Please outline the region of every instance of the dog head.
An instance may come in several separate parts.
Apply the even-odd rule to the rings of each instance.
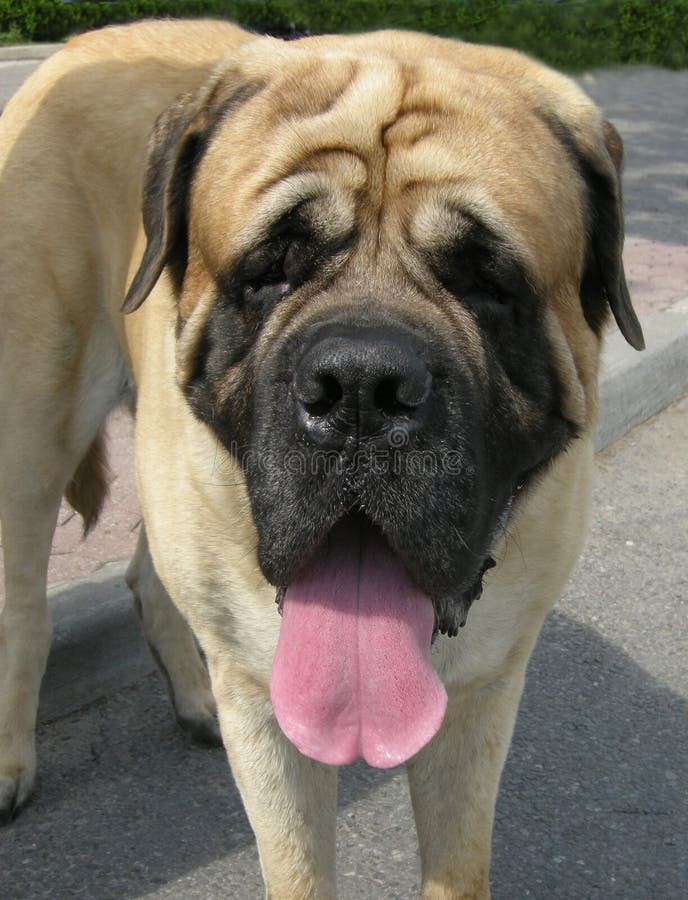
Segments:
[[[589,433],[595,419],[597,370],[601,337],[610,309],[628,341],[640,349],[643,337],[629,300],[621,262],[620,139],[573,83],[515,52],[393,32],[350,38],[313,38],[286,44],[264,38],[251,42],[226,59],[199,95],[183,98],[161,117],[152,136],[144,192],[143,216],[148,245],[123,309],[137,309],[166,266],[176,293],[178,325],[178,383],[194,412],[243,466],[258,537],[259,563],[267,580],[282,589],[296,581],[328,537],[336,545],[343,528],[373,542],[381,537],[432,604],[435,628],[454,635],[480,590],[493,545],[529,487],[570,443]]]

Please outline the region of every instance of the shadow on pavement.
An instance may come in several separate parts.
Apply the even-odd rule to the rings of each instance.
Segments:
[[[688,759],[685,752],[688,709],[685,700],[652,678],[623,651],[600,637],[599,633],[556,611],[549,619],[531,663],[527,685],[500,794],[494,851],[493,884],[494,898],[551,897],[639,900],[685,896],[688,889],[688,820],[686,802]]]

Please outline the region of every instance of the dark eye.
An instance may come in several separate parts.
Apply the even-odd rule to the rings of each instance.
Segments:
[[[436,250],[432,255],[432,265],[442,286],[476,315],[489,321],[509,321],[518,314],[521,295],[529,293],[523,270],[515,256],[503,241],[479,222],[460,211],[457,215],[457,228],[454,242]]]
[[[240,277],[242,285],[242,299],[244,304],[261,314],[289,293],[294,288],[294,266],[292,261],[296,253],[295,247],[298,241],[291,241],[285,237],[279,237],[258,247],[244,258]]]
[[[267,315],[276,303],[311,278],[318,267],[318,263],[331,254],[333,249],[316,241],[309,233],[291,233],[277,235],[246,255],[238,271],[238,276],[243,306],[261,315]]]
[[[514,311],[514,295],[506,290],[491,286],[476,286],[466,292],[461,298],[468,308],[476,315],[486,321],[506,321],[511,319]]]
[[[469,260],[462,259],[445,260],[438,273],[442,285],[461,302],[478,315],[499,316],[508,313],[512,307],[513,293],[509,286],[496,278],[492,280],[490,271],[486,272]]]
[[[267,238],[243,257],[226,283],[225,291],[240,307],[259,319],[265,319],[279,301],[314,278],[327,276],[329,266],[341,260],[353,241],[356,234],[352,230],[335,237],[322,237],[314,233],[313,223],[306,204],[302,204],[276,222]]]

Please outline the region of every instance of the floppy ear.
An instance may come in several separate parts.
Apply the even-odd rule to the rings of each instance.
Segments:
[[[586,319],[596,333],[600,332],[605,316],[606,304],[611,309],[618,326],[628,343],[638,350],[644,349],[645,345],[641,327],[632,305],[626,282],[622,260],[623,238],[623,222],[620,177],[623,159],[623,145],[617,130],[606,120],[603,125],[604,145],[592,154],[578,151],[578,157],[589,192],[589,228],[587,253],[580,292],[583,309]]]
[[[177,290],[181,287],[188,260],[187,235],[187,207],[189,190],[195,169],[218,125],[234,106],[250,99],[260,88],[256,85],[238,85],[227,69],[218,74],[195,94],[183,95],[159,116],[149,140],[142,199],[142,215],[147,244],[142,260],[128,290],[122,309],[125,314],[138,309],[154,287],[164,267],[168,265]]]
[[[202,114],[205,97],[204,91],[200,96],[184,95],[160,115],[149,139],[147,161],[144,176],[142,202],[142,215],[147,244],[140,266],[132,281],[122,308],[122,313],[129,313],[139,308],[155,285],[164,267],[174,256],[177,261],[175,274],[180,280],[186,267],[186,207],[189,183],[202,150],[203,136],[207,126],[207,117]]]

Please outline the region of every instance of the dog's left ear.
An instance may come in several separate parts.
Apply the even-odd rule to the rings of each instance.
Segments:
[[[644,349],[645,344],[641,326],[633,308],[626,282],[622,259],[623,240],[624,236],[620,177],[623,160],[623,144],[617,130],[606,120],[603,124],[603,147],[592,153],[579,151],[578,157],[589,192],[589,228],[587,254],[580,291],[581,301],[586,319],[595,332],[599,333],[604,321],[607,304],[611,310],[620,330],[629,344],[638,350]]]
[[[259,89],[255,86],[242,85],[225,70],[214,77],[195,94],[184,95],[159,116],[148,142],[148,153],[143,185],[142,215],[147,244],[142,260],[128,290],[122,309],[122,313],[130,313],[139,308],[154,287],[164,268],[168,266],[178,289],[181,285],[188,260],[187,235],[187,207],[189,190],[194,171],[218,123],[236,105],[249,99]]]

